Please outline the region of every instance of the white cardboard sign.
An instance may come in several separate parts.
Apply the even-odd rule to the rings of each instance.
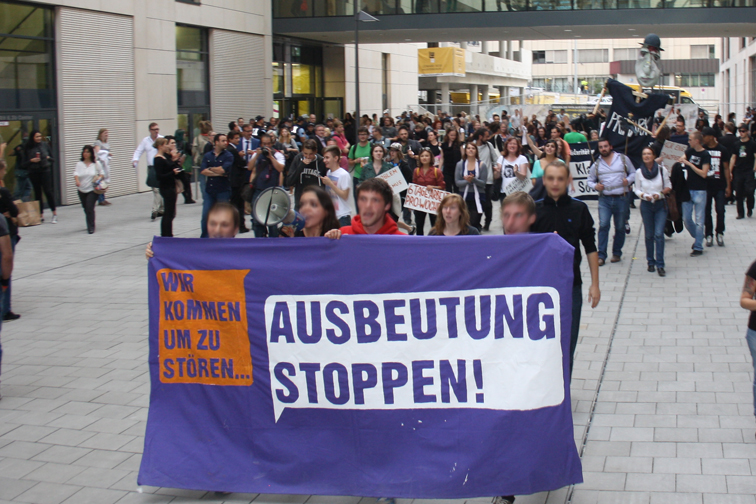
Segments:
[[[434,189],[430,189],[424,186],[413,184],[409,184],[405,201],[404,208],[421,211],[432,214],[436,214],[439,205],[441,201],[449,192]]]
[[[398,194],[408,189],[408,185],[406,181],[399,168],[396,167],[388,171],[376,176],[379,178],[381,178],[387,182],[391,187],[394,194]]]

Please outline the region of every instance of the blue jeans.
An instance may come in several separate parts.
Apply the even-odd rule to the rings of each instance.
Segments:
[[[0,304],[1,306],[4,301],[5,296],[6,292],[1,289],[0,290]],[[1,340],[0,341],[0,373],[1,375],[2,365],[2,353],[3,355]],[[1,333],[2,325],[2,317],[0,317],[0,331]]]
[[[659,268],[664,268],[664,247],[665,241],[664,232],[667,216],[667,211],[664,199],[653,202],[642,200],[640,206],[640,210],[644,226],[647,261],[648,266],[655,266]],[[656,248],[656,256],[654,259],[654,252]]]
[[[583,302],[582,293],[582,284],[573,285],[572,302],[572,318],[570,338],[570,358],[569,362],[570,368],[570,375],[571,377],[573,366],[574,356],[578,340],[582,307]]]
[[[0,305],[2,308],[0,311],[0,320],[4,316],[11,311],[11,288],[12,278],[9,278],[9,285],[2,298],[2,302]],[[15,248],[18,241],[18,235],[14,236],[11,236],[12,249],[15,257]]]
[[[16,183],[13,195],[15,200],[29,201],[32,190],[32,185],[28,175],[28,170],[16,169],[15,173],[16,179]]]
[[[625,196],[599,196],[599,219],[598,244],[598,257],[602,259],[607,259],[608,237],[612,219],[614,223],[615,232],[613,240],[613,248],[612,252],[614,256],[621,257],[626,234],[624,227],[626,219],[626,208],[628,204]]]
[[[695,240],[693,249],[699,251],[703,251],[704,227],[705,214],[707,191],[703,190],[690,191],[691,201],[682,202],[683,218],[685,226],[689,233]],[[695,222],[692,216],[695,210]]]
[[[754,415],[756,415],[756,330],[748,329],[746,334],[746,338],[749,349],[751,354],[755,372],[754,377],[753,389],[754,403]]]
[[[207,218],[210,208],[217,202],[230,202],[231,191],[229,190],[212,195],[206,192],[203,196],[203,208],[201,222],[201,238],[208,238],[207,223]]]

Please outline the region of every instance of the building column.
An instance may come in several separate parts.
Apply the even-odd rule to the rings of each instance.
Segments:
[[[499,42],[498,40],[499,48],[499,57],[501,58],[505,58],[506,56],[506,42],[502,40],[500,40]]]
[[[488,55],[490,50],[489,43],[488,41],[481,41],[481,53],[487,55]]]
[[[489,90],[490,89],[489,85],[481,85],[482,100],[484,103],[490,101]]]
[[[523,40],[519,40],[518,51],[519,57],[518,55],[517,61],[522,62],[522,50],[524,45]]]
[[[520,99],[520,104],[523,105],[525,104],[524,97],[524,87],[519,87]]]
[[[471,84],[470,86],[469,84],[470,101],[471,111],[474,106],[477,106],[478,102],[478,85],[476,84]]]
[[[503,105],[508,105],[509,103],[509,87],[507,86],[498,86],[500,95],[500,98],[499,103]]]
[[[506,59],[511,60],[513,60],[513,41],[507,41],[506,46],[507,44],[506,56],[507,54]]]
[[[460,42],[460,46],[461,48],[466,50],[467,48],[467,42]]]
[[[444,110],[444,107],[448,106],[450,102],[450,87],[449,83],[441,83],[441,93],[442,105],[441,109]]]

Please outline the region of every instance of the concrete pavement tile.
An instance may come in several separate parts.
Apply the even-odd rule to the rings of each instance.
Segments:
[[[81,448],[76,448],[80,450],[85,450],[89,452],[85,455],[74,462],[78,465],[93,467],[114,468],[124,461],[129,458],[133,454],[104,450],[88,450]]]
[[[69,497],[81,489],[80,487],[53,483],[39,482],[33,487],[22,494],[16,497],[15,501],[33,504],[59,504],[63,502]]]
[[[651,474],[631,473],[627,475],[627,481],[625,489],[629,491],[669,492],[675,492],[675,475],[671,474]]]
[[[127,471],[108,468],[75,466],[81,470],[68,481],[69,484],[100,488],[110,488],[119,481],[132,473]],[[136,478],[134,478],[134,487],[136,487]],[[129,489],[133,490],[134,488]]]
[[[715,475],[744,475],[751,476],[751,468],[748,459],[702,459],[702,474]]]
[[[77,485],[73,482],[69,482],[69,480],[84,470],[84,467],[68,464],[46,463],[23,477],[30,480],[52,483],[67,483]]]
[[[33,457],[33,460],[66,464],[75,462],[88,454],[92,450],[83,448],[65,446],[55,445]]]
[[[63,502],[67,504],[114,504],[124,497],[128,493],[121,491],[86,487],[82,489]]]
[[[738,495],[729,493],[727,494],[708,494],[704,495],[704,500],[703,504],[756,504],[756,496],[752,495]]]
[[[9,458],[4,458],[0,460],[0,475],[5,478],[19,479],[22,478],[29,473],[45,464],[41,462]]]
[[[4,446],[0,447],[0,456],[22,459],[29,459],[50,448],[51,445],[40,443],[34,443],[22,441],[12,441]]]
[[[653,466],[653,472],[656,473],[681,474],[701,474],[701,460],[693,458],[674,458],[658,457],[654,459]]]
[[[650,504],[703,504],[703,496],[700,494],[692,494],[694,493],[683,494],[660,492],[658,493],[652,493]]]
[[[117,504],[169,504],[175,501],[175,497],[171,496],[159,495],[134,492],[130,492],[117,502]]]
[[[731,476],[726,476],[728,492],[731,492],[737,494],[747,494],[756,495],[756,476]]]
[[[41,439],[40,442],[51,444],[69,446],[76,446],[93,437],[96,433],[92,432],[72,429],[66,429],[62,428]]]
[[[37,482],[31,481],[21,480],[0,476],[0,499],[4,499],[10,501],[14,500],[19,495],[23,493],[37,484]]]
[[[725,476],[721,475],[689,475],[677,474],[677,492],[710,493],[727,493],[727,486]]]

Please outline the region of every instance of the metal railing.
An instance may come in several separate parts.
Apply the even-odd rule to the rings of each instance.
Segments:
[[[373,15],[400,15],[415,14],[538,11],[573,10],[653,9],[704,8],[737,7],[754,7],[756,0],[275,0],[273,4],[273,18],[325,17],[346,16],[353,15],[354,1],[358,1],[359,8]]]

